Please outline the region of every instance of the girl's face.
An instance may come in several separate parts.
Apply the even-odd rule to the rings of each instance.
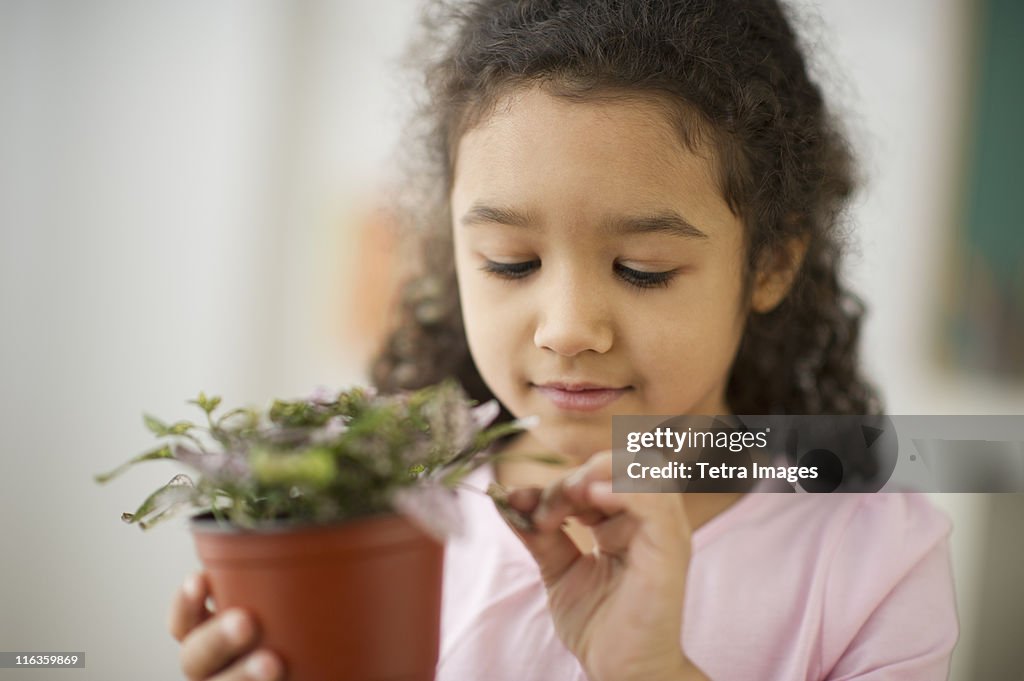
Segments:
[[[496,397],[517,417],[539,416],[535,437],[545,446],[578,460],[610,447],[612,414],[726,414],[725,387],[747,315],[741,285],[744,252],[742,224],[722,198],[708,160],[687,150],[658,105],[640,100],[582,103],[557,98],[537,89],[516,90],[491,116],[460,139],[451,201],[456,267],[468,344],[479,371]],[[610,389],[572,393],[583,384]]]

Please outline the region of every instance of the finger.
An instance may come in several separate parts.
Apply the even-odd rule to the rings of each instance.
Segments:
[[[285,674],[284,666],[280,658],[267,649],[258,649],[233,663],[223,671],[207,681],[283,681]]]
[[[532,530],[522,531],[502,513],[502,517],[530,553],[538,565],[544,585],[550,586],[557,582],[582,554],[568,535],[559,526],[552,529],[541,529],[534,525]],[[527,488],[511,491],[508,496],[508,503],[519,512],[529,514],[539,503],[541,492],[538,488]]]
[[[682,495],[678,493],[638,493],[614,492],[612,482],[598,481],[588,485],[583,492],[588,504],[610,516],[625,512],[645,521],[657,521],[668,520],[689,530],[689,524],[682,506]]]
[[[254,621],[248,614],[236,607],[201,624],[184,637],[180,652],[181,667],[189,679],[206,679],[225,667],[241,655],[255,646],[258,632]]]
[[[567,486],[576,488],[587,485],[592,482],[603,480],[611,480],[613,476],[613,465],[612,450],[607,450],[593,455],[581,466],[575,471],[569,475],[566,481]]]
[[[212,615],[205,605],[209,592],[205,572],[196,572],[185,580],[174,596],[168,618],[168,628],[172,636],[179,642],[194,628],[208,619]]]
[[[540,571],[542,579],[547,587],[558,582],[571,567],[582,555],[578,547],[566,533],[560,527],[553,530],[516,533],[536,562]]]
[[[627,513],[620,513],[610,517],[606,517],[604,521],[596,524],[591,527],[596,547],[603,553],[616,556],[623,556],[627,553],[641,521]]]
[[[529,519],[532,526],[532,515],[539,504],[542,492],[541,488],[518,488],[508,492],[507,498],[508,504],[522,516]],[[585,509],[580,506],[576,506],[571,515],[583,525],[589,526],[607,520],[607,516],[602,512],[595,509]]]
[[[596,481],[610,480],[612,473],[612,461],[610,452],[603,452],[593,456],[583,465],[546,487],[541,495],[540,502],[533,513],[533,519],[540,529],[552,529],[561,525],[568,516],[576,516],[584,524],[593,524],[604,519],[605,515],[591,505],[586,498],[585,491],[588,485]]]
[[[692,533],[692,529],[682,504],[682,495],[671,493],[615,493],[610,482],[594,482],[587,488],[586,495],[590,503],[610,516],[626,513],[638,522],[630,546],[630,553],[636,552],[636,557],[642,561],[661,559],[669,555],[673,560],[688,560]]]
[[[540,501],[542,489],[538,487],[515,488],[508,492],[507,499],[509,505],[519,512],[528,516],[533,514]]]

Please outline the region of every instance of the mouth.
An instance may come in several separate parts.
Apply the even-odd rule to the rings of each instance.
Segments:
[[[631,386],[617,387],[588,383],[552,382],[540,385],[529,384],[560,409],[572,411],[597,411],[614,402],[631,389]]]

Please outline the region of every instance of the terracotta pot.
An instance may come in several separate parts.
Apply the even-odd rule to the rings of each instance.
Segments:
[[[212,520],[192,520],[192,530],[201,562],[208,569],[213,597],[219,609],[238,606],[254,614],[261,628],[262,644],[279,654],[287,665],[289,681],[432,681],[438,655],[443,547],[400,515],[387,515],[320,527],[294,528],[270,527],[256,531],[221,528]]]

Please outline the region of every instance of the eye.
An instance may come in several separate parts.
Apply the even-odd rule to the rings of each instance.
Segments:
[[[677,270],[671,270],[663,272],[649,272],[632,269],[616,263],[615,268],[621,278],[631,285],[641,289],[645,289],[661,287],[667,287],[671,281],[677,274]]]
[[[536,260],[516,263],[500,263],[487,260],[480,269],[485,272],[506,279],[518,279],[524,277],[534,270],[540,267],[540,261]]]
[[[649,272],[637,270],[615,263],[614,268],[621,279],[631,286],[640,289],[647,289],[661,287],[667,287],[678,271],[674,270],[662,272]],[[536,260],[514,263],[500,263],[488,260],[480,269],[485,272],[503,279],[512,280],[524,278],[541,266],[540,260]]]

